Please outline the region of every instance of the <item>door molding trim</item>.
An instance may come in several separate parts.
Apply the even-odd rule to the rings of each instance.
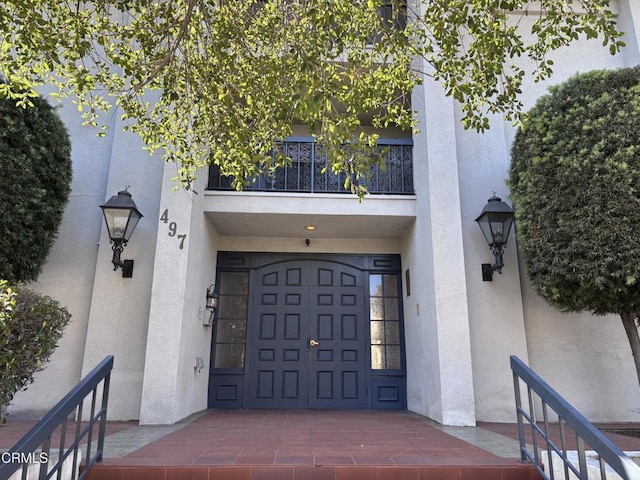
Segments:
[[[401,272],[400,254],[348,254],[318,253],[261,253],[220,251],[218,255],[218,269],[255,269],[283,262],[307,260],[328,261],[339,263],[364,271],[387,272]]]

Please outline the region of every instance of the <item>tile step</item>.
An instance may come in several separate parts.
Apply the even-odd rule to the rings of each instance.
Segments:
[[[133,466],[95,465],[87,475],[86,480],[538,480],[542,478],[532,465],[518,464],[504,465],[422,466],[246,466],[202,467],[204,466]]]

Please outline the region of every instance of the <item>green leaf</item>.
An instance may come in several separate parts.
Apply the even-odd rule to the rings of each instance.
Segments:
[[[128,128],[140,136],[149,152],[161,151],[163,159],[179,165],[177,183],[189,188],[200,168],[215,160],[239,187],[269,168],[262,161],[278,139],[286,138],[295,128],[306,128],[329,146],[331,167],[346,174],[366,175],[371,162],[358,162],[354,172],[343,160],[334,146],[351,142],[362,131],[372,127],[414,130],[417,119],[408,102],[412,89],[422,81],[426,69],[461,106],[464,127],[483,131],[489,128],[488,117],[498,112],[517,123],[523,107],[519,99],[525,71],[507,62],[521,56],[535,64],[534,80],[547,79],[552,72],[548,55],[581,37],[601,37],[613,54],[623,45],[607,0],[580,1],[585,12],[575,12],[565,0],[541,1],[530,31],[514,27],[512,15],[519,16],[528,3],[523,0],[475,0],[425,1],[410,12],[401,0],[326,0],[322,1],[282,0],[227,2],[167,2],[95,0],[79,8],[64,0],[35,1],[7,0],[3,5],[5,15],[0,23],[0,74],[9,84],[0,87],[0,96],[13,99],[20,107],[30,107],[34,88],[50,83],[59,98],[75,98],[88,126],[107,124],[110,105],[121,107]],[[379,16],[384,2],[392,20]]]

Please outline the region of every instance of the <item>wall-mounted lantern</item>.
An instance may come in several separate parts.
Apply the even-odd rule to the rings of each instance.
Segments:
[[[112,262],[114,266],[114,272],[118,268],[122,268],[122,276],[128,278],[132,277],[134,260],[121,260],[121,254],[124,248],[127,244],[138,222],[143,216],[139,211],[126,187],[124,191],[119,191],[117,195],[112,196],[105,204],[100,206],[103,212],[113,252]]]
[[[503,250],[507,243],[514,218],[514,212],[512,208],[498,197],[493,195],[483,209],[481,214],[475,220],[479,225],[486,240],[495,258],[495,264],[482,264],[483,281],[492,281],[492,275],[494,271],[502,274],[503,260]]]
[[[208,321],[204,325],[213,325],[215,318],[217,308],[218,304],[219,295],[216,291],[214,283],[208,287],[206,294],[206,309],[210,312]]]

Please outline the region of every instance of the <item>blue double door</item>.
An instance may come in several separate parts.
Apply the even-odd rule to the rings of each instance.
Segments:
[[[252,285],[250,326],[247,330],[246,371],[245,383],[246,395],[244,406],[248,408],[266,408],[367,409],[367,373],[369,336],[366,327],[367,311],[365,307],[365,274],[360,270],[343,264],[317,261],[279,263],[254,270]]]

